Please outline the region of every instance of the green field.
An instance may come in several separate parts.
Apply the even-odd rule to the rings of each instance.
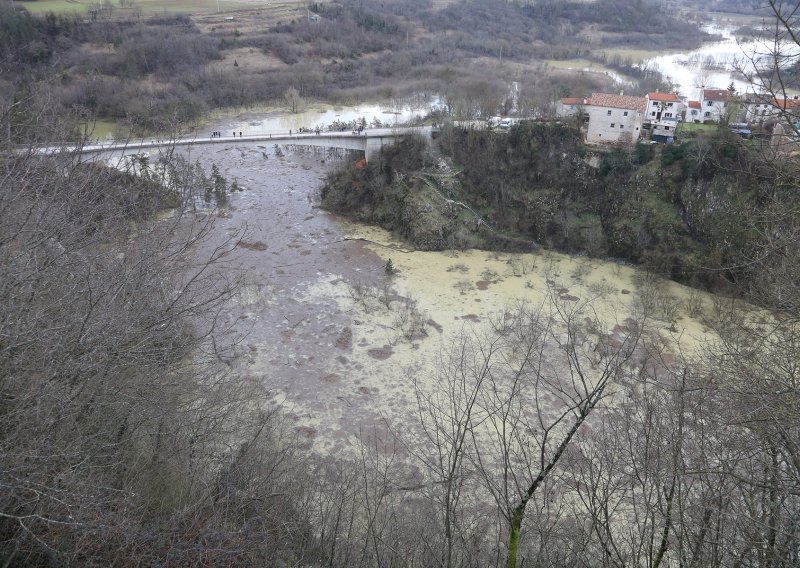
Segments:
[[[90,123],[81,123],[82,134],[93,140],[97,139],[102,140],[110,138],[125,138],[128,128],[111,120],[97,120]]]
[[[117,1],[111,2],[113,9],[111,17],[128,14],[133,14],[135,9],[139,9],[146,14],[150,14],[162,12],[177,13],[204,13],[223,12],[258,7],[259,4],[244,2],[238,2],[223,0],[166,0],[133,0],[133,7],[122,8]],[[37,0],[18,2],[32,13],[40,13],[53,12],[58,13],[77,12],[86,13],[90,7],[97,5],[101,2],[94,2],[86,0]]]
[[[684,135],[685,136],[695,136],[698,134],[711,133],[715,131],[720,127],[716,124],[708,124],[685,122],[681,122],[676,129],[676,136]]]
[[[669,53],[669,50],[651,50],[628,48],[623,48],[605,48],[594,51],[598,55],[604,55],[610,58],[616,56],[620,56],[623,60],[628,59],[634,62],[638,62],[657,57]],[[679,52],[680,50],[676,48],[675,52]]]

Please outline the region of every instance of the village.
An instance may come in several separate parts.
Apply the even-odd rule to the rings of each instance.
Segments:
[[[726,89],[706,88],[700,89],[699,100],[691,100],[677,93],[651,92],[642,97],[623,94],[593,93],[590,98],[562,98],[556,104],[556,117],[581,119],[586,143],[593,145],[630,145],[640,141],[670,144],[683,135],[707,125],[727,126],[732,132],[744,138],[758,137],[769,140],[773,147],[788,150],[797,148],[800,123],[800,97],[778,98],[771,95],[748,94],[739,96],[732,87]]]

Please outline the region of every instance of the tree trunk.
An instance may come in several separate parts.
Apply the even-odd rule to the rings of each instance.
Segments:
[[[508,546],[507,568],[516,568],[517,557],[521,526],[527,502],[521,502],[513,511],[510,527]]]

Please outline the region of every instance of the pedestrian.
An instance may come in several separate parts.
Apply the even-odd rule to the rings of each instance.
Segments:
[[[291,128],[290,130],[289,128],[289,134],[291,137],[292,132]]]
[[[240,130],[239,134],[240,138],[244,135],[242,133]]]

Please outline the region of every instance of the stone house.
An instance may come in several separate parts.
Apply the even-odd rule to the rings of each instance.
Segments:
[[[597,144],[631,144],[637,141],[640,136],[647,102],[645,97],[598,93],[592,93],[591,103],[587,108],[589,116],[589,122],[586,134],[586,143]]]

